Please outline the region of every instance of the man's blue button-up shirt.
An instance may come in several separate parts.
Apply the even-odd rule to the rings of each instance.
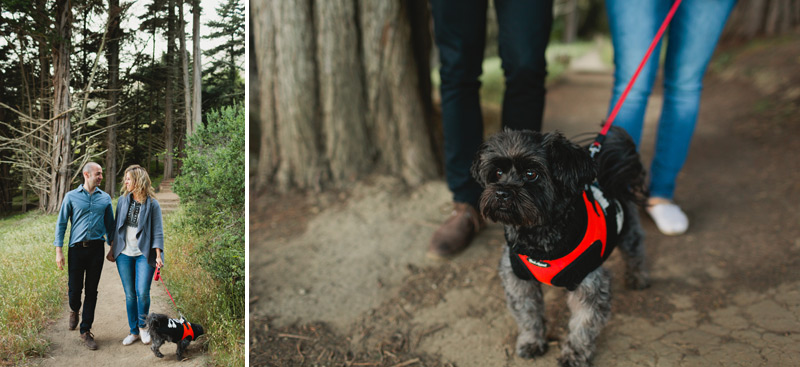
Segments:
[[[85,189],[82,185],[67,193],[63,199],[56,225],[56,237],[53,246],[62,247],[68,220],[72,222],[68,244],[71,245],[77,242],[95,240],[113,241],[114,235],[114,221],[111,196],[96,187],[91,195]]]

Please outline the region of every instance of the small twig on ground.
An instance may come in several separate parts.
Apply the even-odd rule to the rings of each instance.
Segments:
[[[429,329],[422,332],[418,337],[414,347],[416,349],[419,345],[422,339],[448,326],[447,324],[440,324],[442,325],[435,326]]]
[[[252,297],[249,301],[250,305],[251,304],[255,302],[259,299],[259,296],[256,296]]]
[[[420,362],[420,360],[419,358],[415,358],[411,360],[396,364],[390,367],[401,367],[408,366],[412,364]]]
[[[298,335],[282,333],[280,333],[276,336],[280,337],[289,338],[300,339],[304,340],[315,341],[315,339],[308,337]]]
[[[296,349],[298,353],[301,357],[301,363],[300,361],[301,366],[303,364],[305,360],[305,356],[303,354],[300,349],[302,341],[302,340],[297,342]]]

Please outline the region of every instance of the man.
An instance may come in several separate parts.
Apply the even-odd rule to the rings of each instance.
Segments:
[[[479,96],[486,31],[487,0],[466,1],[444,0],[432,0],[431,5],[436,42],[440,55],[441,103],[444,139],[445,173],[448,186],[453,195],[454,209],[451,216],[432,236],[428,251],[428,256],[439,259],[450,257],[465,249],[484,224],[477,208],[482,189],[471,176],[470,167],[483,137],[483,126]],[[505,88],[502,111],[502,124],[504,128],[540,131],[544,112],[546,66],[545,53],[552,27],[553,0],[522,1],[494,0],[498,25],[498,46],[505,77]]]
[[[62,202],[58,218],[54,245],[56,250],[56,263],[60,271],[64,269],[65,259],[62,249],[67,222],[71,222],[69,241],[69,256],[68,260],[69,288],[68,292],[70,309],[69,328],[73,331],[78,325],[78,313],[81,307],[81,292],[85,286],[85,297],[83,303],[82,321],[80,325],[80,337],[90,350],[97,350],[97,345],[91,332],[97,298],[97,290],[103,266],[104,252],[103,245],[107,237],[109,246],[114,237],[114,221],[111,197],[98,187],[103,178],[101,165],[89,161],[83,169],[84,184],[66,194]]]

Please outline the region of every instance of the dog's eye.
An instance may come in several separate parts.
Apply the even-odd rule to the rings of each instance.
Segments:
[[[527,171],[526,169],[526,179],[529,181],[533,181],[537,179],[539,174],[529,168]]]
[[[495,173],[496,173],[496,176],[498,179],[501,178],[504,173],[502,169],[497,169]]]

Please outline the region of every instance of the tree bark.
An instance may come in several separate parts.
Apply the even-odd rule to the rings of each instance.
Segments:
[[[741,0],[736,6],[731,15],[723,35],[723,38],[745,40],[763,35],[771,36],[790,33],[800,25],[800,0]]]
[[[119,79],[119,57],[121,32],[120,27],[120,16],[121,9],[119,5],[119,0],[109,0],[109,40],[107,57],[108,65],[108,102],[109,106],[117,106],[118,98],[120,88]],[[106,176],[105,179],[105,191],[113,197],[116,196],[117,152],[117,139],[116,135],[117,113],[116,107],[112,107],[106,120],[108,128],[107,137],[107,149],[105,165]]]
[[[275,111],[278,118],[275,138],[279,141],[278,152],[281,162],[277,168],[276,177],[277,184],[282,191],[292,187],[320,189],[327,177],[322,161],[320,142],[320,124],[318,118],[318,108],[314,38],[312,4],[310,0],[302,0],[294,2],[269,2],[276,23],[275,44],[275,70],[265,71],[275,73],[274,94],[276,98]]]
[[[369,143],[365,117],[364,87],[362,83],[364,78],[363,69],[359,52],[353,52],[359,48],[359,37],[356,20],[357,9],[355,3],[349,0],[337,0],[333,1],[318,1],[314,9],[316,29],[316,59],[318,64],[319,96],[320,100],[322,128],[325,133],[323,137],[324,154],[330,169],[330,179],[334,182],[343,182],[352,181],[368,170],[372,162],[374,149]]]
[[[260,129],[259,150],[256,172],[254,182],[257,190],[265,189],[274,176],[279,164],[279,157],[276,136],[276,118],[274,89],[275,85],[275,76],[272,72],[275,68],[275,58],[276,54],[275,45],[275,23],[272,18],[274,14],[270,7],[269,3],[261,1],[251,1],[251,17],[252,35],[254,47],[252,51],[256,59],[256,63],[258,91],[258,120]],[[250,88],[252,93],[255,88]]]
[[[349,0],[325,1],[306,0],[301,2],[251,2],[254,45],[258,68],[261,143],[255,181],[258,188],[273,182],[280,191],[291,187],[318,190],[325,186],[344,186],[365,175],[377,171],[401,176],[411,186],[436,176],[436,161],[431,144],[430,103],[430,94],[420,85],[420,75],[429,76],[428,64],[419,62],[418,51],[430,49],[417,46],[409,18],[421,14],[417,3]],[[416,24],[428,24],[426,20],[417,20]]]
[[[189,82],[189,78],[188,61],[186,45],[185,23],[183,14],[184,10],[183,11],[184,0],[179,0],[179,26],[180,48],[184,97],[184,107],[186,128],[185,129],[187,137],[191,135],[194,131],[191,113],[191,88]]]
[[[193,127],[192,132],[193,134],[202,123],[202,84],[201,75],[202,71],[200,41],[200,17],[202,9],[199,0],[193,0],[193,81],[192,85],[193,89],[192,108]]]
[[[174,70],[174,61],[175,15],[175,0],[169,0],[168,5],[169,8],[168,13],[167,51],[166,60],[167,77],[165,91],[165,128],[164,133],[165,149],[163,179],[174,178],[173,152],[174,144],[173,104],[174,94],[173,88]]]
[[[370,119],[369,126],[374,135],[373,139],[381,144],[380,159],[381,165],[390,172],[397,172],[409,184],[414,186],[436,176],[436,165],[431,146],[429,130],[430,116],[426,115],[420,91],[417,70],[418,66],[415,62],[412,44],[412,35],[408,19],[408,2],[383,2],[365,1],[360,4],[361,24],[364,53],[363,57],[366,71],[367,101]]]
[[[55,26],[58,37],[55,41],[55,46],[53,50],[54,79],[53,134],[53,149],[51,165],[52,169],[51,183],[47,206],[47,213],[53,213],[57,212],[66,193],[69,189],[70,179],[71,148],[70,95],[69,87],[70,83],[70,65],[69,60],[71,44],[72,8],[72,0],[58,0],[56,7],[56,19]]]

